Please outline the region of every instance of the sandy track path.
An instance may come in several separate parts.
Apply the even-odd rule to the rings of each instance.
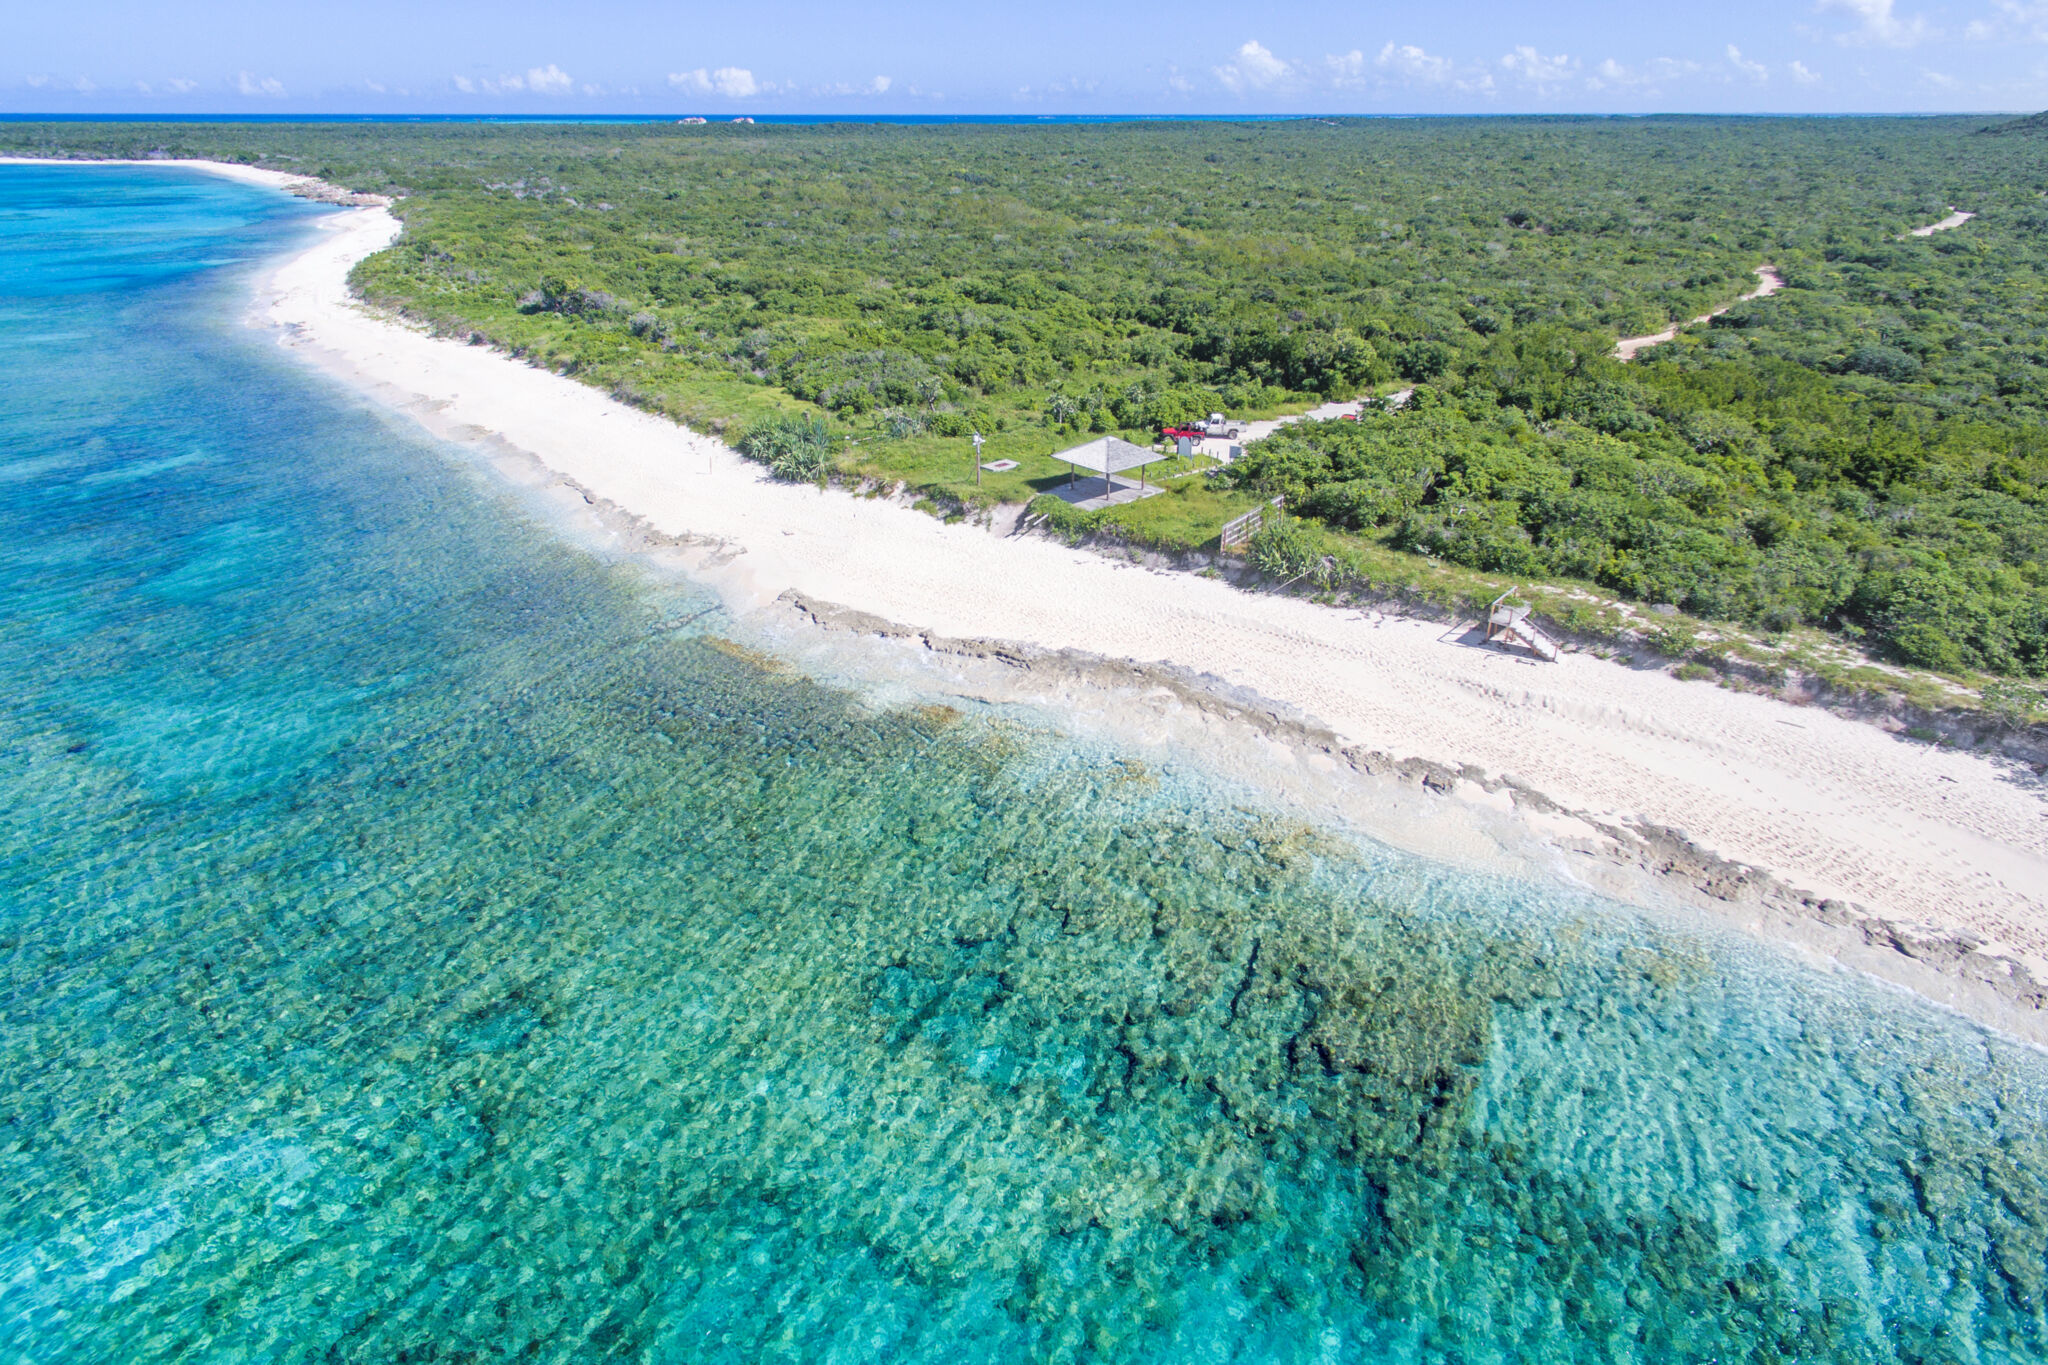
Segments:
[[[1622,339],[1618,343],[1612,355],[1624,362],[1632,361],[1640,351],[1675,339],[1680,330],[1705,323],[1728,312],[1738,304],[1769,296],[1786,287],[1784,281],[1773,266],[1765,265],[1754,269],[1761,281],[1759,287],[1741,296],[1731,304],[1649,335]],[[1902,237],[1925,237],[1961,226],[1977,216],[1974,212],[1954,210],[1952,205],[1950,214],[1937,222],[1912,229]]]
[[[1949,230],[1959,227],[1977,216],[1975,212],[1967,211],[1955,211],[1952,205],[1950,215],[1937,222],[1912,229],[1904,236],[1909,237],[1930,237],[1937,232]]]
[[[1705,323],[1728,312],[1738,304],[1769,296],[1786,287],[1784,280],[1771,265],[1756,267],[1754,272],[1760,279],[1759,286],[1727,305],[1681,323],[1676,323],[1658,333],[1623,339],[1617,343],[1613,355],[1623,362],[1632,361],[1640,351],[1675,339],[1680,330]]]

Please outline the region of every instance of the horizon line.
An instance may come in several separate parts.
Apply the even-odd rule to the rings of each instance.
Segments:
[[[159,121],[210,123],[356,120],[397,121],[420,119],[463,121],[578,122],[597,120],[632,122],[677,122],[696,117],[711,123],[792,119],[861,122],[911,120],[937,123],[971,121],[1041,122],[1067,120],[1187,122],[1540,118],[1598,119],[1719,118],[1915,118],[2026,117],[2036,110],[1977,110],[1705,111],[1672,109],[1628,112],[1587,110],[1387,112],[1244,112],[1234,113],[1072,112],[1047,113],[951,111],[945,113],[818,111],[624,112],[334,111],[250,112],[94,111],[0,111],[0,122]]]

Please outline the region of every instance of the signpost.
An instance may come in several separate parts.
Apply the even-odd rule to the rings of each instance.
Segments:
[[[982,472],[981,455],[984,439],[979,432],[974,432],[971,438],[973,443],[976,481],[977,488],[981,487],[982,479]]]

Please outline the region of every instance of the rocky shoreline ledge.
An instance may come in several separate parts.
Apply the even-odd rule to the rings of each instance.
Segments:
[[[1966,931],[1884,914],[1848,899],[1818,895],[1754,865],[1722,857],[1681,830],[1646,820],[1618,820],[1562,803],[1513,776],[1350,744],[1317,719],[1207,672],[1072,649],[1053,649],[1014,640],[951,636],[790,590],[778,595],[774,605],[802,625],[822,632],[903,643],[926,652],[1115,691],[1165,692],[1188,709],[1246,729],[1301,752],[1324,755],[1363,778],[1390,780],[1445,800],[1465,794],[1505,795],[1517,817],[1560,817],[1588,828],[1592,837],[1551,837],[1558,848],[1613,869],[1642,876],[1726,917],[1732,910],[1745,927],[1807,948],[1850,969],[1879,977],[2039,1046],[2048,1047],[2048,987],[2020,959],[1986,949],[1985,941]],[[529,453],[496,437],[484,441],[501,457],[536,466],[546,482],[579,500],[602,529],[621,538],[628,552],[707,551],[704,568],[716,568],[745,554],[745,548],[716,537],[664,533],[639,514],[548,468]]]
[[[1020,671],[1050,673],[1103,688],[1166,689],[1182,705],[1255,730],[1280,743],[1329,756],[1365,777],[1391,779],[1437,796],[1454,797],[1462,783],[1489,794],[1507,793],[1518,812],[1565,816],[1595,829],[1599,839],[1570,841],[1571,851],[1673,882],[1718,902],[1755,907],[1847,933],[1858,943],[1931,972],[1982,988],[2022,1016],[2048,1011],[2048,989],[2019,960],[1983,951],[1983,941],[1965,933],[1883,916],[1854,902],[1814,896],[1759,868],[1720,857],[1678,830],[1647,822],[1620,823],[1562,805],[1523,783],[1468,765],[1458,767],[1346,744],[1330,729],[1209,674],[1067,649],[1051,650],[1012,641],[949,637],[792,592],[781,594],[778,603],[812,626],[825,631],[912,642],[933,653],[995,662]]]

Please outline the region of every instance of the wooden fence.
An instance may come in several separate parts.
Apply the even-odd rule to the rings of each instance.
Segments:
[[[1220,548],[1225,550],[1248,541],[1263,528],[1265,507],[1256,507],[1223,525],[1219,536]],[[1284,509],[1284,495],[1272,499],[1269,506],[1275,509]]]

